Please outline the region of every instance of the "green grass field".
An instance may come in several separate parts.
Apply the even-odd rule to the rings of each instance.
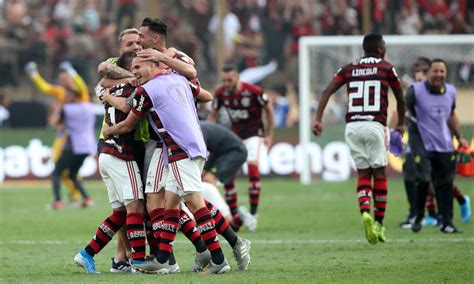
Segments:
[[[99,275],[87,275],[73,264],[73,257],[91,238],[100,222],[111,212],[102,182],[87,182],[86,185],[97,204],[90,208],[67,208],[57,212],[45,207],[52,197],[49,183],[2,184],[0,189],[0,283],[66,283],[70,282],[99,283],[156,283],[160,281],[178,283],[291,283],[340,282],[365,283],[438,283],[443,282],[474,283],[474,224],[460,224],[459,207],[455,201],[455,224],[465,233],[454,235],[444,235],[436,228],[431,227],[425,228],[418,234],[398,228],[398,224],[406,216],[407,207],[402,181],[398,179],[389,180],[389,203],[385,220],[387,243],[369,245],[365,240],[355,195],[354,180],[343,183],[326,183],[318,180],[308,187],[302,186],[296,180],[276,179],[264,179],[258,231],[253,234],[243,230],[239,233],[253,242],[251,253],[252,261],[249,270],[245,272],[233,271],[226,275],[197,275],[190,272],[193,256],[193,248],[180,234],[175,245],[175,253],[183,273],[176,275],[119,275],[108,272],[115,247],[114,241],[95,257],[97,270],[103,273]],[[474,197],[473,179],[457,179],[457,183],[464,193]],[[245,180],[240,180],[238,184],[240,204],[248,205]],[[227,257],[232,266],[236,266],[228,245],[222,242]]]

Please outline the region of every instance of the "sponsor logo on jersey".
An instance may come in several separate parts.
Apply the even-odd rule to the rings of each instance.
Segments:
[[[352,117],[351,115],[351,120],[358,120],[373,121],[375,117],[372,115],[353,115]]]
[[[360,64],[374,64],[379,63],[383,60],[382,59],[373,57],[368,57],[366,58],[361,58],[359,61]]]
[[[251,96],[252,94],[250,91],[246,90],[245,90],[241,92],[241,96]]]
[[[247,97],[243,97],[241,100],[241,103],[243,107],[249,107],[250,105],[251,99]]]
[[[137,108],[136,108],[138,112],[141,112],[144,104],[145,97],[143,96],[141,96],[139,101],[138,104]]]

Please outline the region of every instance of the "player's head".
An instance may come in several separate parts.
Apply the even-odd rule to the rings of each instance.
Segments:
[[[117,62],[117,66],[118,66],[126,70],[131,70],[132,62],[132,61],[136,55],[136,52],[134,51],[129,51],[122,54],[121,55],[118,59]]]
[[[444,85],[446,79],[447,71],[447,65],[445,61],[441,59],[437,58],[437,59],[432,60],[428,71],[428,77],[427,79],[430,85],[434,87],[440,87]]]
[[[81,97],[81,92],[74,86],[65,86],[66,91],[65,102],[68,103],[79,101]]]
[[[143,60],[143,58],[141,57],[134,57],[132,61],[131,71],[133,75],[137,78],[137,80],[140,85],[145,83],[151,79],[156,75],[159,70],[159,68],[158,64],[152,61],[147,60],[149,61]]]
[[[222,70],[222,74],[221,78],[224,88],[229,91],[233,91],[237,88],[239,81],[239,74],[235,66],[231,65],[226,65]]]
[[[61,70],[61,71],[58,76],[58,80],[59,84],[65,88],[74,88],[75,86],[74,80],[73,79],[71,75],[65,70]]]
[[[119,42],[119,53],[122,54],[126,52],[133,51],[137,52],[138,51],[142,50],[141,40],[140,33],[137,29],[133,28],[130,28],[125,30],[121,32],[118,38]]]
[[[426,80],[428,71],[430,66],[431,62],[428,58],[424,57],[418,57],[415,61],[412,66],[412,70],[413,76],[416,82],[418,82]]]
[[[165,43],[166,40],[168,27],[165,23],[158,19],[145,18],[142,22],[140,29],[141,43],[144,48],[165,48],[166,44]]]
[[[378,34],[369,34],[364,37],[363,42],[363,49],[365,53],[365,55],[372,55],[377,56],[381,58],[384,58],[386,49],[385,44],[385,42],[382,35]]]

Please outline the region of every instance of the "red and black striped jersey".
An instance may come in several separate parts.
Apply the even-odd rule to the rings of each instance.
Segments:
[[[139,87],[135,96],[134,101],[134,106],[131,111],[140,116],[144,116],[147,112],[148,114],[149,122],[154,124],[159,132],[157,133],[163,142],[167,146],[168,152],[168,161],[169,163],[188,158],[187,153],[175,142],[171,136],[166,130],[163,125],[161,120],[157,112],[153,110],[153,104],[151,99],[143,87]]]
[[[215,91],[215,97],[213,103],[213,109],[217,110],[224,107],[228,113],[231,120],[231,130],[238,135],[242,140],[254,136],[264,136],[264,126],[262,118],[262,110],[268,103],[268,99],[260,87],[249,83],[241,82],[242,88],[237,93],[233,93],[227,90],[222,86]]]
[[[400,85],[400,81],[394,67],[384,59],[368,56],[356,60],[350,64],[339,69],[334,76],[334,80],[347,85],[348,101],[348,107],[345,119],[347,123],[355,121],[377,121],[386,126],[388,103],[388,87],[393,88]]]
[[[131,161],[135,160],[133,148],[134,134],[134,130],[131,132],[119,135],[115,135],[105,141],[102,153],[106,153],[127,161]],[[124,113],[109,104],[105,104],[105,120],[108,125],[114,125],[126,119],[129,113]],[[110,94],[117,97],[121,97],[126,98],[132,95],[136,88],[130,85],[118,84],[110,89]]]

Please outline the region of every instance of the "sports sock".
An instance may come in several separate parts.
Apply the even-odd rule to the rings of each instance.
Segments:
[[[180,210],[178,209],[167,209],[165,215],[162,228],[161,236],[159,244],[159,250],[158,254],[157,259],[160,263],[164,263],[168,260],[172,251],[172,244],[176,237],[176,234],[178,230],[179,226]]]
[[[192,218],[183,210],[180,210],[179,229],[193,244],[194,245],[197,252],[204,252],[207,248],[198,230],[197,231],[196,225]]]
[[[437,218],[435,200],[433,192],[429,191],[426,197],[426,206],[428,213],[428,215],[432,217]]]
[[[163,222],[165,213],[165,209],[163,208],[157,208],[149,212],[149,213],[153,234],[155,238],[157,241],[157,245],[159,244],[160,240],[161,231],[160,229]]]
[[[144,218],[143,214],[139,213],[128,213],[126,221],[127,235],[131,248],[132,256],[133,260],[138,260],[143,261],[146,255],[146,245],[144,225]]]
[[[249,187],[248,191],[250,203],[250,213],[254,216],[257,212],[258,207],[259,203],[259,198],[261,190],[260,174],[257,165],[248,163],[248,169]]]
[[[374,215],[375,221],[377,221],[381,224],[383,224],[383,220],[385,215],[385,211],[387,203],[387,181],[386,177],[381,177],[383,178],[374,178],[373,196],[374,200]]]
[[[207,207],[203,207],[198,209],[194,214],[196,221],[198,230],[199,230],[204,241],[211,254],[212,260],[215,264],[220,264],[224,261],[224,256],[218,240],[217,235],[215,228],[215,224]]]
[[[459,189],[455,184],[453,187],[453,194],[459,204],[460,205],[466,204],[465,203],[466,201],[464,197]]]
[[[237,232],[243,224],[242,220],[241,220],[239,215],[237,214],[232,216],[232,222],[231,220],[230,225],[235,232]]]
[[[85,248],[85,250],[89,255],[93,256],[98,253],[109,243],[113,236],[126,222],[126,218],[127,216],[126,211],[118,211],[114,210],[110,216],[101,223],[97,230],[95,235],[89,243]]]
[[[233,178],[230,182],[224,185],[226,201],[229,206],[232,215],[234,216],[238,216],[237,205],[238,207],[237,198],[237,191],[235,187],[235,178]]]
[[[361,214],[365,212],[370,213],[371,203],[372,190],[371,183],[371,177],[369,176],[359,176],[358,179],[357,188],[357,192],[358,200],[360,211]]]
[[[237,241],[237,236],[234,231],[231,227],[229,223],[223,216],[219,209],[214,205],[206,200],[205,201],[206,205],[210,212],[211,213],[211,217],[214,219],[216,231],[218,234],[222,235],[231,246],[232,247],[234,247]]]
[[[144,221],[145,227],[146,239],[150,250],[150,254],[156,256],[156,255],[158,251],[158,243],[155,237],[153,232],[151,220],[149,214],[146,212],[145,211],[144,217],[145,223]]]

